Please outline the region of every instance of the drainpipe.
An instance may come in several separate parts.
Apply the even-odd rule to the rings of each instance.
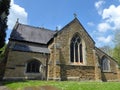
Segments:
[[[47,53],[46,55],[46,81],[48,81],[48,78],[49,68],[48,64],[49,66],[48,61],[49,55]]]

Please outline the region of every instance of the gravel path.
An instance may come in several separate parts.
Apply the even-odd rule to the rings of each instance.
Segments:
[[[38,87],[40,86],[36,87],[32,86],[34,87],[27,87],[23,89],[26,90],[61,90],[57,88],[52,86],[44,86]],[[0,83],[0,90],[11,90],[9,89],[5,86]]]
[[[52,86],[44,86],[38,87],[40,86],[36,87],[27,87],[23,90],[61,90],[57,88]]]
[[[11,90],[9,89],[5,86],[3,86],[0,82],[0,90]]]
[[[0,86],[0,90],[11,90],[9,89],[5,86]]]

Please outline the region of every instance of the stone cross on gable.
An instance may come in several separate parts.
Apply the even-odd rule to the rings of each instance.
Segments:
[[[74,17],[77,18],[77,14],[75,13],[74,12]]]
[[[19,22],[19,18],[18,17],[16,22],[18,23]]]

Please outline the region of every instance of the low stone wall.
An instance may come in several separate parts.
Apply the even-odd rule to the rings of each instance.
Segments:
[[[102,74],[102,80],[105,81],[118,81],[119,80],[117,74],[118,73],[110,72],[105,72],[103,73]]]
[[[56,69],[56,78],[59,78],[64,81],[65,80],[76,80],[80,81],[91,80],[95,80],[95,67],[93,66],[83,66],[69,65],[58,65]]]

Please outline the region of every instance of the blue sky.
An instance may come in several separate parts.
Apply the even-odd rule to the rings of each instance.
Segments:
[[[79,20],[84,27],[96,43],[96,46],[100,47],[106,45],[112,45],[112,43],[114,36],[114,32],[118,30],[120,30],[120,0],[11,0],[11,5],[10,14],[8,18],[8,23],[7,38],[6,38],[8,42],[8,39],[14,25],[18,17],[20,23],[26,24],[38,27],[43,27],[53,30],[55,30],[57,26],[60,29],[74,19],[74,15],[72,14],[76,13]]]

